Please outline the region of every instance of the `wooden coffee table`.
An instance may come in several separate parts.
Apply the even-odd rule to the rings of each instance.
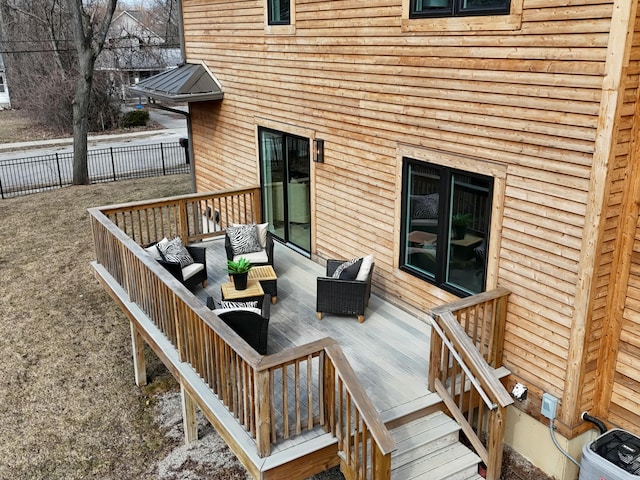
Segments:
[[[233,282],[229,282],[221,284],[221,290],[222,300],[229,300],[248,301],[261,299],[265,293],[259,281],[254,279],[248,279],[247,284],[247,288],[243,290],[236,290]]]
[[[277,276],[273,267],[269,265],[263,266],[253,266],[249,272],[248,277],[249,281],[254,280],[258,281],[265,293],[271,295],[271,301],[274,305],[277,301]]]

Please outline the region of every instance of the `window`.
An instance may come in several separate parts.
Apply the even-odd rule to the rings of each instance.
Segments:
[[[416,160],[403,158],[402,230],[400,261],[401,269],[460,296],[466,296],[484,291],[487,271],[487,254],[494,178]]]
[[[447,17],[493,15],[510,14],[510,0],[410,0],[410,18],[435,17]]]
[[[4,80],[3,75],[0,75],[0,93],[4,93],[5,91]]]
[[[291,19],[290,0],[267,0],[268,12],[268,25],[288,25],[291,23]]]

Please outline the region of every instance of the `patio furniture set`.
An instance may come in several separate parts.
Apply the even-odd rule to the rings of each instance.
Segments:
[[[242,256],[251,262],[246,289],[237,289],[232,277],[221,285],[221,301],[209,296],[206,300],[207,306],[253,348],[260,354],[267,354],[268,325],[270,318],[270,306],[278,301],[277,276],[273,266],[274,241],[267,224],[234,225],[226,228],[225,235],[225,249],[227,260],[236,261]],[[371,283],[374,265],[373,255],[347,260],[327,260],[326,276],[317,278],[317,300],[316,304],[317,318],[322,319],[324,313],[357,316],[358,321],[362,323],[371,292]],[[170,240],[165,238],[146,247],[146,251],[188,288],[193,288],[199,284],[206,286],[207,276],[205,247],[183,245],[179,236]]]

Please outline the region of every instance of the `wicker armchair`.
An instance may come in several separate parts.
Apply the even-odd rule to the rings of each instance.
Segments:
[[[167,261],[163,259],[155,247],[155,242],[146,247],[147,252],[151,254],[160,264],[185,286],[191,289],[200,283],[204,289],[207,282],[206,251],[205,247],[187,246],[185,247],[193,259],[194,263],[183,268],[180,263]]]
[[[235,309],[219,309],[212,297],[207,297],[207,306],[217,314],[219,318],[229,326],[255,350],[262,355],[267,355],[268,329],[270,314],[271,296],[267,294],[257,302],[261,313],[256,312],[239,308]]]
[[[331,278],[336,269],[345,261],[341,260],[328,260],[326,268],[326,277],[317,277],[317,303],[316,310],[318,319],[322,319],[323,313],[328,313],[344,315],[356,315],[361,324],[364,320],[364,315],[370,296],[372,275],[375,264],[372,264],[365,281],[353,280],[344,280]]]

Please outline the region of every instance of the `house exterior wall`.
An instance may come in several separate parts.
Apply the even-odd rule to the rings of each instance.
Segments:
[[[632,68],[622,70],[620,58],[628,54],[625,15],[635,17],[635,0],[600,3],[553,0],[524,0],[503,30],[482,30],[482,22],[438,21],[434,32],[427,21],[405,19],[402,0],[378,0],[364,4],[355,0],[295,2],[295,24],[282,34],[264,27],[265,1],[183,0],[186,57],[189,61],[203,60],[220,81],[226,96],[221,103],[190,104],[197,188],[207,190],[259,183],[257,128],[262,126],[325,141],[325,164],[312,164],[312,253],[322,258],[347,258],[374,251],[376,257],[375,288],[386,296],[422,310],[454,299],[452,295],[398,269],[402,155],[468,168],[497,177],[499,186],[494,197],[488,288],[498,285],[511,289],[505,341],[504,364],[514,373],[510,380],[529,385],[531,398],[517,407],[537,419],[543,391],[561,398],[558,427],[569,438],[585,430],[578,427],[580,411],[605,404],[596,394],[603,333],[610,316],[610,288],[623,198],[631,156],[630,137],[636,121],[637,48],[632,52]],[[637,332],[638,320],[627,319],[622,332]],[[625,349],[639,355],[638,345],[630,342]],[[610,35],[613,23],[623,34]],[[626,87],[618,92],[616,78]],[[640,434],[640,422],[631,423]]]
[[[637,115],[638,101],[640,94],[640,21],[636,20],[625,97],[627,101],[626,113],[628,126],[620,137],[621,152],[628,152],[624,159],[627,173],[625,185],[626,202],[623,203],[626,222],[622,221],[619,224],[631,226],[630,235],[624,236],[630,240],[621,244],[621,271],[623,275],[619,281],[623,303],[623,310],[617,308],[611,312],[616,315],[617,322],[609,327],[609,332],[612,338],[617,338],[615,354],[615,366],[610,390],[603,385],[602,390],[608,394],[608,403],[602,404],[602,410],[609,412],[608,419],[614,423],[637,433],[640,429],[640,376],[638,367],[640,361],[640,227],[638,218],[639,208],[637,201],[640,193],[638,186],[638,135],[640,131],[640,120]],[[603,349],[601,355],[614,355]],[[618,327],[618,331],[614,330],[613,326]]]
[[[625,79],[623,98],[624,105],[620,119],[615,154],[615,169],[612,177],[607,216],[608,233],[602,249],[602,259],[610,258],[611,262],[607,267],[604,261],[601,267],[600,292],[599,297],[606,298],[606,308],[600,311],[594,311],[594,325],[592,336],[601,340],[597,351],[597,376],[594,382],[593,405],[599,415],[616,425],[636,432],[640,430],[640,403],[637,399],[640,393],[640,377],[636,370],[640,360],[638,307],[638,273],[640,269],[638,218],[639,210],[637,199],[640,194],[638,163],[638,137],[640,125],[637,113],[640,90],[640,24],[636,18],[635,29]],[[608,294],[603,293],[608,286]]]

